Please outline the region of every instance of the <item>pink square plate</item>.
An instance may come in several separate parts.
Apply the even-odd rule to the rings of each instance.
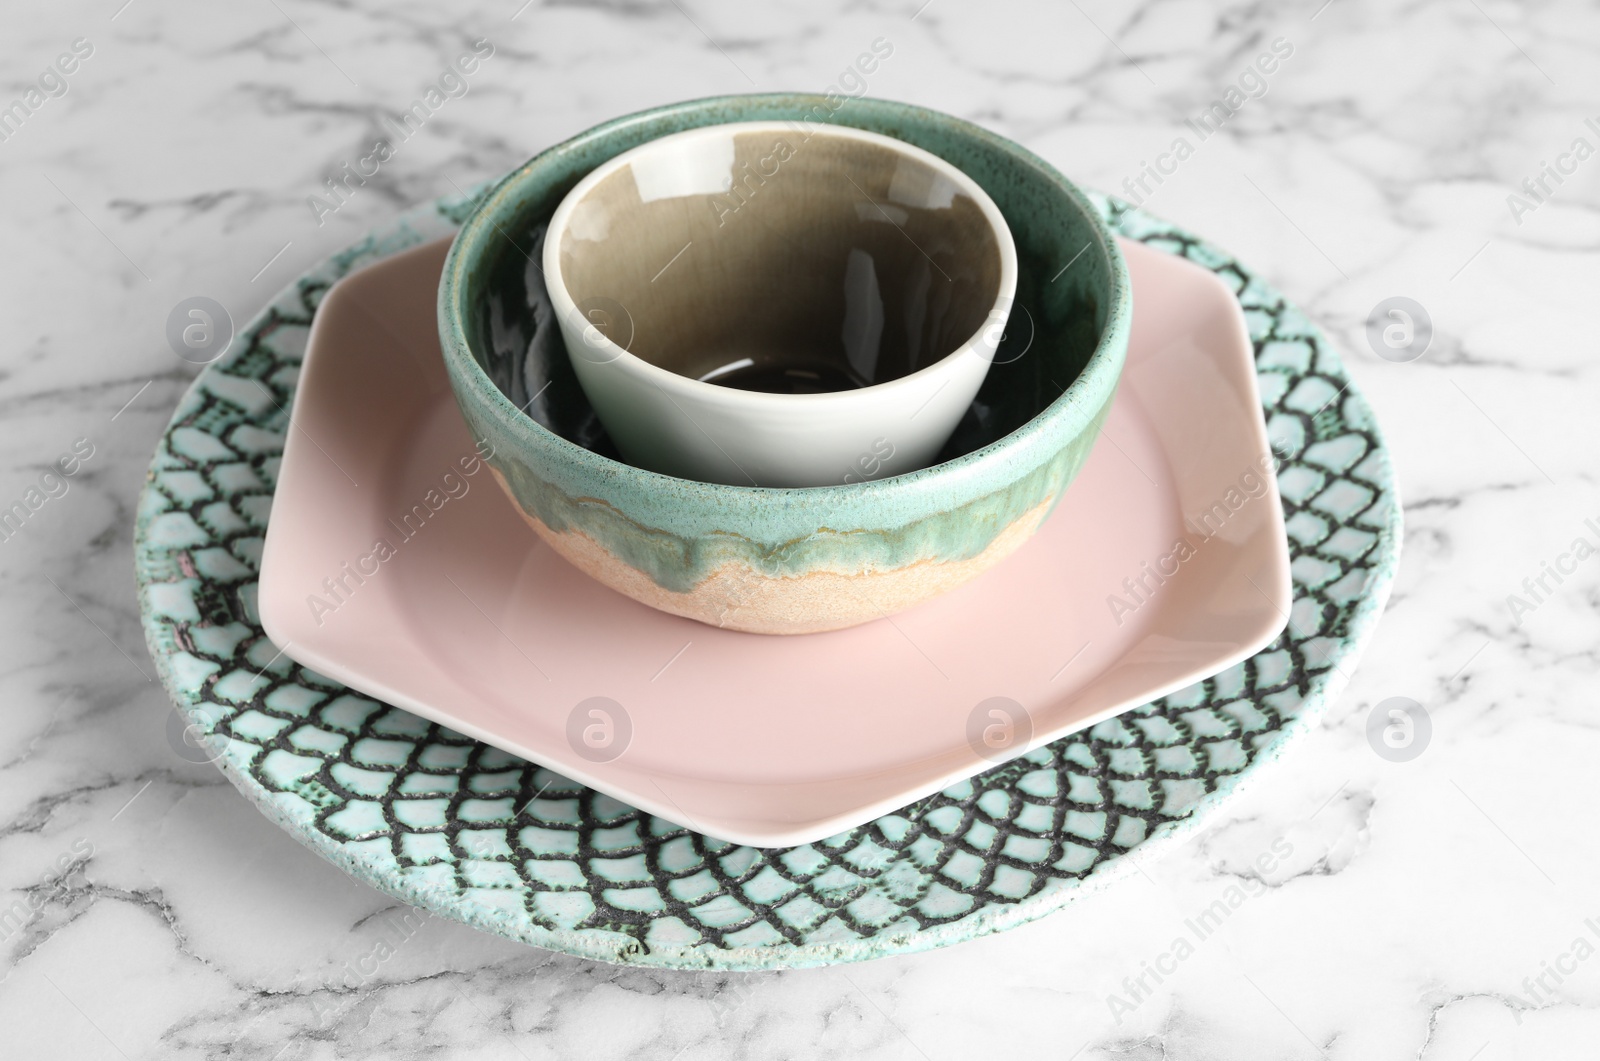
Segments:
[[[1101,439],[1076,481],[1035,538],[985,576],[919,608],[848,630],[785,638],[733,632],[655,611],[607,589],[568,565],[532,534],[479,461],[447,383],[435,333],[435,294],[448,240],[399,254],[343,279],[326,294],[311,329],[262,559],[259,602],[264,629],[288,657],[358,690],[547,767],[638,808],[716,837],[761,847],[803,844],[861,824],[1039,746],[1214,674],[1270,645],[1288,622],[1289,556],[1245,323],[1230,290],[1206,269],[1124,240],[1136,296],[1127,365]]]

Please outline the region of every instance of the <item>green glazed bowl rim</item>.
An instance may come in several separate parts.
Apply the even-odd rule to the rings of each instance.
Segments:
[[[898,112],[943,123],[1043,176],[1062,193],[1092,232],[1093,247],[1108,265],[1111,279],[1106,319],[1095,348],[1078,375],[1056,399],[1020,427],[985,446],[951,460],[890,478],[826,486],[781,488],[707,483],[645,470],[585,448],[553,432],[520,409],[496,386],[472,352],[464,327],[468,268],[483,258],[493,237],[504,238],[503,221],[517,209],[517,191],[538,171],[612,133],[675,115],[694,115],[723,108],[755,105],[792,106],[799,115],[827,102],[823,94],[763,93],[704,97],[643,110],[602,123],[545,149],[505,176],[480,199],[453,240],[444,267],[437,302],[441,347],[456,399],[488,413],[500,429],[583,472],[611,479],[625,477],[641,487],[670,489],[682,500],[717,505],[764,505],[800,500],[841,505],[869,500],[876,505],[937,490],[956,490],[967,484],[994,488],[1010,478],[1004,470],[1041,463],[1090,426],[1096,413],[1114,391],[1125,352],[1132,311],[1132,281],[1112,231],[1079,188],[1046,161],[1015,142],[965,120],[914,104],[864,97],[850,101],[850,107],[866,104],[888,113]],[[729,116],[704,126],[757,119]]]

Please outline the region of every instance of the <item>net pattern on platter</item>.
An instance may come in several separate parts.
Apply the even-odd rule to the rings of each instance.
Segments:
[[[541,939],[541,930],[606,934],[618,960],[662,948],[686,953],[737,948],[799,949],[878,937],[914,949],[917,937],[1001,906],[1029,903],[1068,888],[1231,786],[1285,731],[1318,687],[1334,679],[1354,614],[1393,543],[1395,514],[1386,461],[1364,402],[1347,391],[1345,370],[1314,325],[1232,259],[1134,209],[1099,199],[1114,229],[1212,269],[1237,292],[1250,326],[1291,548],[1295,600],[1289,628],[1268,650],[1209,680],[1045,747],[855,830],[798,849],[758,850],[713,840],[620,803],[534,765],[359,694],[292,662],[264,637],[254,607],[256,574],[307,328],[331,279],[422,238],[408,228],[353,248],[301,283],[236,340],[236,349],[191,392],[158,450],[140,517],[148,522],[140,560],[153,647],[170,690],[252,798],[301,823],[301,838],[330,856],[376,868],[362,874],[382,887],[433,897],[428,905],[516,938]]]

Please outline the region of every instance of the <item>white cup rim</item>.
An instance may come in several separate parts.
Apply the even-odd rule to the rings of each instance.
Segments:
[[[617,364],[665,389],[707,404],[728,408],[802,403],[809,406],[874,402],[895,390],[924,387],[929,379],[947,373],[959,357],[976,353],[997,312],[1008,316],[1014,308],[1018,268],[1014,238],[1001,212],[986,191],[965,172],[931,152],[898,139],[862,129],[832,124],[817,128],[809,135],[824,135],[878,145],[923,164],[950,181],[976,203],[995,236],[1001,264],[995,298],[981,325],[946,355],[915,372],[864,387],[847,390],[796,394],[750,391],[695,379],[661,368],[617,345],[602,333],[595,331],[596,364]],[[560,265],[560,241],[577,206],[603,179],[665,145],[746,133],[795,132],[795,122],[775,120],[718,123],[694,128],[654,139],[608,159],[584,176],[560,202],[547,225],[541,264],[547,292],[558,319],[570,320],[579,310],[567,287]]]

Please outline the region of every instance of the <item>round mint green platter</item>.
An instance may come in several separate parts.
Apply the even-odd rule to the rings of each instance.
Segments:
[[[756,970],[850,962],[948,945],[1030,922],[1133,870],[1131,853],[1146,857],[1194,832],[1235,792],[1318,722],[1372,635],[1397,567],[1402,527],[1392,471],[1376,421],[1323,332],[1246,267],[1204,241],[1113,199],[1090,197],[1116,233],[1201,264],[1236,292],[1251,331],[1266,424],[1281,461],[1278,475],[1294,575],[1294,622],[1273,645],[1224,673],[1057,742],[856,829],[796,849],[755,849],[699,835],[360,693],[294,663],[265,638],[255,605],[258,567],[307,332],[323,294],[339,278],[398,251],[450,234],[473,209],[471,197],[449,197],[413,210],[302,276],[250,323],[183,396],[154,454],[136,520],[135,555],[143,629],[163,683],[229,780],[269,818],[339,868],[402,901],[517,941],[602,961],[663,968]],[[623,903],[612,880],[623,863],[634,881]]]

